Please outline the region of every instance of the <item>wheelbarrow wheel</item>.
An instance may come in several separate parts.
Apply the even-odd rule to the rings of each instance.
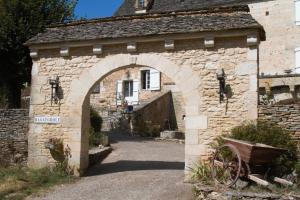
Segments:
[[[215,182],[215,183],[225,185],[226,187],[230,187],[234,185],[236,183],[240,176],[242,163],[240,154],[236,147],[230,144],[226,144],[222,146],[215,152],[215,153],[213,157],[212,164],[212,176]]]

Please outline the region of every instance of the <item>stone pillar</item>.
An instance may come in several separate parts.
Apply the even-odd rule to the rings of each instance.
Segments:
[[[88,167],[89,163],[89,143],[90,121],[90,113],[89,96],[88,94],[82,106],[78,105],[72,105],[79,109],[78,110],[68,114],[67,118],[73,117],[73,120],[63,122],[64,128],[68,128],[69,132],[68,134],[69,140],[67,144],[70,149],[71,156],[69,159],[69,165],[74,171],[75,175],[79,176],[83,174]]]
[[[258,93],[258,67],[259,69],[258,62],[258,46],[256,45],[248,48],[247,57],[248,72],[249,80],[249,92],[247,92],[247,96],[245,100],[245,103],[247,107],[248,113],[248,120],[257,120],[258,118],[258,98],[259,100]]]
[[[190,176],[189,178],[190,170],[207,154],[208,146],[200,142],[199,135],[200,131],[206,130],[208,127],[208,117],[204,115],[200,115],[199,112],[199,107],[197,106],[187,106],[186,109],[185,128],[185,181],[189,181]]]
[[[32,168],[42,168],[47,166],[48,164],[48,160],[47,156],[43,153],[43,148],[41,143],[39,140],[39,138],[43,131],[43,126],[40,124],[35,124],[34,121],[34,112],[35,108],[41,105],[45,104],[45,95],[43,91],[42,90],[42,85],[47,83],[48,82],[48,78],[47,77],[38,75],[39,71],[39,64],[35,63],[33,65],[31,75],[32,73],[31,94],[31,98],[29,116],[29,121],[28,144],[28,166]]]
[[[90,95],[88,94],[83,104],[82,109],[83,109],[82,116],[82,130],[81,147],[81,151],[80,170],[81,174],[88,168],[89,164],[89,144],[90,126]]]

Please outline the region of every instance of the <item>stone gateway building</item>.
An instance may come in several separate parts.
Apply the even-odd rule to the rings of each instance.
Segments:
[[[193,5],[185,6],[191,1],[165,1],[159,0],[149,1],[131,1],[127,0],[114,17],[60,24],[47,28],[45,32],[38,35],[27,42],[33,59],[30,112],[28,165],[35,168],[44,167],[55,162],[45,145],[51,138],[60,138],[70,150],[71,156],[68,164],[80,175],[88,166],[88,153],[89,145],[88,140],[90,124],[90,104],[96,99],[106,99],[102,103],[118,106],[124,99],[135,107],[143,98],[147,99],[165,91],[169,91],[180,94],[182,111],[179,115],[184,116],[185,148],[185,164],[187,169],[197,162],[208,157],[210,153],[209,143],[217,136],[227,132],[233,127],[240,124],[246,120],[256,120],[258,116],[257,110],[258,102],[259,44],[266,39],[263,27],[250,15],[248,5],[242,5],[238,2],[229,6],[197,7]],[[100,93],[95,94],[95,88],[100,82]],[[112,89],[112,82],[116,88]]]

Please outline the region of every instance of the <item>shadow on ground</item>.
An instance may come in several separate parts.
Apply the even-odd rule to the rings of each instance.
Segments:
[[[122,133],[110,133],[109,135],[109,139],[111,144],[116,144],[116,143],[129,141],[130,142],[142,142],[153,141],[153,138],[150,138],[142,137],[138,135],[131,135],[128,133],[124,132]]]
[[[113,163],[109,163],[99,164],[91,168],[90,169],[85,176],[93,176],[106,174],[111,173],[115,173],[129,171],[133,171],[154,170],[183,170],[184,168],[184,162],[175,162],[155,161],[135,161],[125,160],[121,160]]]

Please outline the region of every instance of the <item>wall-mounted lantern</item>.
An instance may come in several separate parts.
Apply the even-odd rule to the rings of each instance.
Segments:
[[[219,82],[219,88],[220,102],[221,104],[224,100],[224,96],[226,95],[226,75],[224,71],[224,69],[219,69],[217,72],[217,78]]]
[[[53,102],[56,104],[60,103],[59,102],[59,86],[60,88],[59,84],[60,84],[59,78],[57,75],[55,78],[53,77],[49,79],[49,83],[51,86],[51,104],[52,106]]]

